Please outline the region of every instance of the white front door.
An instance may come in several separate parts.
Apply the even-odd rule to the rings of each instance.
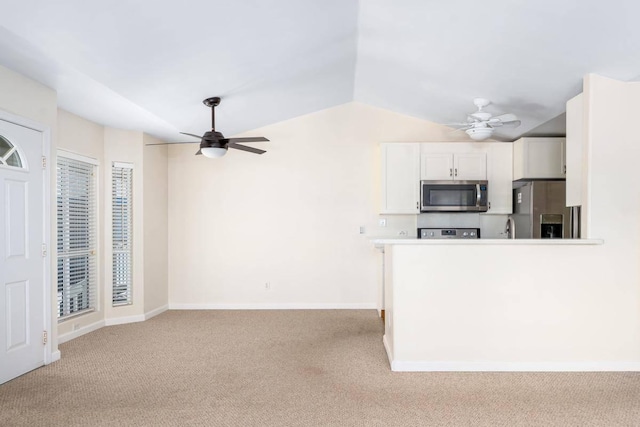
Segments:
[[[41,132],[0,119],[0,348],[0,384],[45,364],[45,348],[42,341],[45,324],[45,259],[43,255],[43,243],[47,241],[45,234],[45,222],[51,219],[44,217],[45,207],[44,174],[42,165],[43,145],[43,136]]]

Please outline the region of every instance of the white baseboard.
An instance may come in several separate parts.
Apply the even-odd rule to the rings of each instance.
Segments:
[[[58,344],[62,344],[85,334],[92,332],[101,328],[105,326],[105,322],[106,321],[102,320],[97,322],[84,326],[78,329],[58,336]]]
[[[58,350],[57,350],[53,352],[52,351],[50,361],[49,363],[52,363],[57,361],[61,359],[61,352]]]
[[[160,314],[168,310],[169,309],[168,304],[167,304],[150,311],[144,314],[144,319],[147,320]]]
[[[105,319],[105,326],[111,326],[132,323],[141,322],[145,320],[145,314],[140,314],[138,315],[120,317]]]
[[[444,371],[451,372],[598,372],[602,371],[617,372],[621,371],[625,372],[630,371],[635,372],[640,371],[640,362],[439,362],[417,361],[405,361],[391,360],[391,370],[397,372],[440,372]],[[385,348],[387,348],[387,353],[390,354],[387,347],[385,342]]]
[[[114,318],[110,318],[105,320],[105,326],[109,326],[140,322],[147,320],[160,314],[169,309],[168,305],[164,305],[148,312],[144,314]]]
[[[393,355],[388,342],[387,336],[385,333],[383,336],[383,343],[386,353],[387,354],[390,366],[393,366]]]
[[[376,303],[346,303],[342,304],[290,303],[282,303],[270,304],[264,303],[242,304],[173,304],[169,303],[169,309],[174,310],[302,310],[315,309],[319,310],[342,309],[377,309]]]

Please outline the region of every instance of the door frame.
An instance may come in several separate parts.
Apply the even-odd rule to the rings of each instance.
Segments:
[[[46,159],[46,167],[41,169],[38,162],[34,165],[29,165],[31,169],[29,173],[37,172],[38,170],[42,170],[43,200],[43,242],[47,247],[46,255],[42,257],[43,267],[43,304],[44,320],[43,331],[47,331],[47,341],[44,347],[44,364],[46,365],[60,359],[60,354],[56,347],[55,355],[52,351],[53,332],[52,329],[52,305],[51,272],[51,252],[55,250],[55,247],[51,245],[51,224],[52,220],[51,211],[51,180],[52,168],[55,163],[50,159],[51,147],[51,127],[45,124],[20,116],[16,115],[0,109],[0,120],[31,129],[41,133],[42,137],[42,154]]]

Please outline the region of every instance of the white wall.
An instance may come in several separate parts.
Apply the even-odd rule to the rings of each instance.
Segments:
[[[461,137],[446,127],[357,103],[343,105],[255,130],[250,135],[265,135],[271,142],[252,145],[268,150],[261,156],[232,150],[222,159],[214,160],[195,155],[197,144],[171,147],[169,157],[169,298],[171,307],[243,306],[332,307],[374,307],[377,300],[377,256],[367,238],[396,226],[415,225],[415,216],[396,217],[386,230],[377,229],[380,163],[378,143],[385,141],[451,141]],[[359,226],[366,226],[367,235],[359,235]],[[271,290],[265,290],[265,282],[270,282]]]

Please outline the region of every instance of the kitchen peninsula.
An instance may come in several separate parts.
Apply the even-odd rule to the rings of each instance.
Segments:
[[[377,239],[373,241],[378,247],[384,247],[385,267],[384,293],[385,325],[384,345],[393,371],[455,371],[616,370],[640,366],[602,362],[608,359],[608,347],[594,344],[614,340],[624,333],[610,316],[594,316],[594,309],[611,298],[610,290],[605,285],[607,272],[598,266],[603,246],[598,239],[531,240],[483,239],[469,240]]]
[[[582,205],[582,239],[562,239],[518,240],[498,239],[454,240],[376,239],[374,244],[384,247],[385,345],[393,371],[599,371],[640,371],[640,193],[637,188],[640,153],[635,122],[640,93],[640,82],[623,82],[591,74],[584,78],[583,93],[568,102],[567,141],[580,141],[580,151],[567,150],[567,193],[573,196],[567,206]],[[381,214],[390,206],[400,206],[405,197],[383,199]],[[415,194],[406,192],[407,202]],[[491,176],[487,173],[491,193]]]

